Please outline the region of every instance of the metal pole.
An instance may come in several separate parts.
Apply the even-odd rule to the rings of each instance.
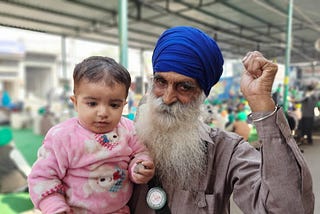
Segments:
[[[283,106],[285,113],[288,109],[288,104],[287,100],[289,85],[288,87],[289,80],[290,64],[291,50],[291,46],[292,40],[291,42],[292,34],[292,22],[293,4],[293,0],[289,0],[288,10],[287,27],[287,34],[286,43],[287,41],[286,47],[285,66],[285,72],[284,85],[283,102]]]
[[[144,79],[144,71],[145,63],[143,55],[144,53],[144,49],[140,49],[140,61],[141,65],[140,69],[141,81],[142,79],[141,84],[142,84],[141,87],[142,94],[146,93],[145,92]]]
[[[127,68],[128,66],[128,35],[127,30],[128,32],[127,21],[127,0],[118,0],[118,24],[119,22],[118,29],[119,34],[120,54],[120,64]]]
[[[66,48],[66,37],[63,35],[61,38],[61,58],[62,72],[62,76],[63,80],[67,79],[67,65]]]

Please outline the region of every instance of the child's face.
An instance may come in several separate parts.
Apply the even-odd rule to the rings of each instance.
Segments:
[[[95,133],[105,133],[109,132],[116,127],[121,117],[123,109],[126,104],[126,90],[125,85],[121,84],[115,84],[112,86],[107,85],[102,82],[98,83],[90,83],[86,80],[82,80],[77,88],[75,96],[70,96],[78,115],[81,125]]]

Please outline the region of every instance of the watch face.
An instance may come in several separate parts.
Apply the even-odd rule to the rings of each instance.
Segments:
[[[165,192],[162,188],[158,187],[153,187],[148,191],[146,200],[148,205],[151,209],[158,210],[164,207],[165,204],[167,199],[166,197],[166,193]]]

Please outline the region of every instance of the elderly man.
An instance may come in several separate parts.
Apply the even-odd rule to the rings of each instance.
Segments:
[[[249,116],[255,125],[262,143],[260,153],[237,134],[218,129],[210,128],[199,120],[200,106],[209,93],[212,86],[217,83],[222,73],[223,58],[219,48],[215,41],[206,34],[198,29],[186,26],[178,26],[167,30],[161,35],[155,47],[152,59],[154,72],[153,82],[138,112],[136,123],[137,132],[140,138],[148,147],[155,159],[156,175],[148,185],[136,185],[131,202],[131,211],[135,214],[167,213],[195,214],[204,213],[225,214],[230,213],[230,198],[232,194],[235,202],[244,213],[253,214],[267,213],[292,214],[313,213],[314,205],[314,199],[311,175],[303,157],[292,136],[282,109],[276,106],[271,96],[272,85],[277,71],[277,65],[267,60],[260,52],[250,52],[244,57],[243,62],[245,69],[241,81],[241,90],[248,101],[253,114]]]

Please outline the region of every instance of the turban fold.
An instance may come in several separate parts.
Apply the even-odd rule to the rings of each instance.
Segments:
[[[212,86],[218,82],[222,74],[224,61],[220,49],[214,39],[210,37],[202,31],[196,28],[188,26],[178,26],[169,29],[162,33],[157,42],[152,56],[153,72],[174,72],[196,79],[206,95],[208,97]]]

